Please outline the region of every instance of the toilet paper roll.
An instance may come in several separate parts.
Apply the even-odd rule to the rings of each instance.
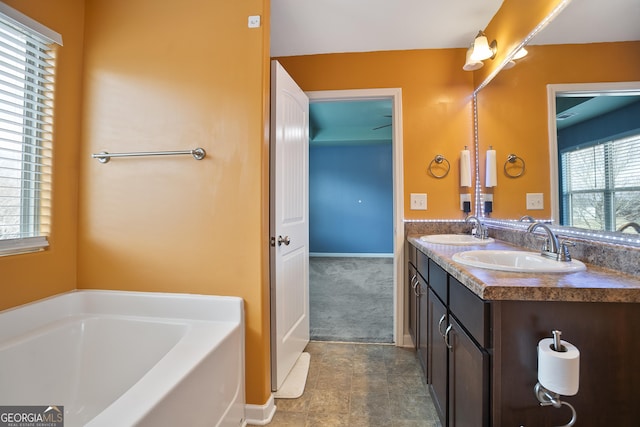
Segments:
[[[485,186],[486,188],[493,187],[497,186],[497,175],[496,154],[496,150],[487,150],[486,155],[486,163]]]
[[[460,187],[471,187],[471,171],[470,150],[462,150],[460,154]]]
[[[538,381],[542,386],[551,391],[561,395],[570,396],[574,395],[578,392],[579,384],[579,364],[580,352],[575,346],[563,340],[561,342],[562,348],[567,351],[556,351],[553,347],[553,338],[545,338],[540,341],[538,345]]]

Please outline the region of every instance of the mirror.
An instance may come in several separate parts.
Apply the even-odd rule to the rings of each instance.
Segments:
[[[556,103],[577,102],[579,97],[586,98],[616,86],[627,95],[639,94],[640,71],[640,28],[637,24],[640,13],[640,5],[634,0],[615,0],[608,2],[593,0],[581,0],[572,2],[528,44],[528,56],[516,61],[515,67],[501,70],[490,83],[477,92],[476,99],[478,159],[479,169],[479,209],[483,207],[482,200],[493,200],[491,219],[513,221],[527,215],[539,220],[548,220],[558,224],[570,224],[572,228],[563,227],[562,231],[580,233],[594,239],[622,235],[625,243],[640,245],[640,234],[628,226],[624,232],[615,231],[628,222],[640,223],[636,210],[615,221],[609,221],[609,232],[586,231],[586,222],[572,221],[563,222],[561,217],[570,218],[565,207],[561,209],[558,172]],[[485,158],[488,149],[496,150],[497,187],[485,187]],[[567,83],[584,85],[589,93],[581,93],[579,87],[572,87]],[[508,160],[513,155],[522,161],[513,163]],[[582,38],[583,28],[587,31],[589,39]],[[640,126],[636,117],[634,121],[637,133]],[[596,82],[605,82],[599,88]],[[636,178],[636,191],[640,184]],[[628,82],[626,87],[619,82]]]

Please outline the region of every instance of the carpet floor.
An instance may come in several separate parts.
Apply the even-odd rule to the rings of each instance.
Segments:
[[[312,340],[323,341],[386,343],[393,343],[393,258],[310,257],[310,334]]]

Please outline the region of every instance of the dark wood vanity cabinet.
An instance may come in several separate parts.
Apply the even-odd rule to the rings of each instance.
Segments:
[[[448,357],[448,351],[444,339],[444,331],[448,323],[447,312],[446,306],[436,295],[431,288],[429,293],[428,329],[429,333],[428,342],[428,358],[427,381],[434,405],[440,419],[443,423],[446,418],[447,411]]]
[[[428,353],[429,349],[428,344],[429,333],[428,326],[429,304],[429,292],[427,282],[421,274],[418,274],[419,281],[418,290],[418,307],[419,317],[418,334],[417,355],[426,378],[428,379],[428,374],[427,370],[428,364]]]
[[[413,342],[415,348],[417,348],[418,330],[418,301],[415,289],[418,277],[417,272],[417,260],[416,262],[417,250],[413,245],[407,243],[406,248],[407,259],[406,280],[406,299],[407,303],[406,307],[407,319],[407,326],[408,332]]]
[[[447,336],[449,345],[448,406],[448,426],[488,426],[488,420],[489,410],[488,406],[489,356],[487,351],[483,348],[478,346],[453,316],[450,320],[451,329]]]
[[[480,427],[489,426],[489,354],[485,347],[488,343],[489,329],[489,305],[471,292],[435,262],[419,251],[416,253],[417,287],[416,299],[417,313],[417,343],[418,355],[425,371],[428,386],[437,411],[443,425],[451,427],[467,426]]]
[[[637,392],[640,376],[638,365],[640,350],[640,303],[605,300],[607,288],[583,289],[558,286],[557,297],[568,300],[523,300],[519,299],[483,300],[454,277],[446,271],[447,265],[438,263],[414,247],[412,260],[420,290],[415,301],[417,340],[421,355],[425,354],[427,383],[443,427],[468,426],[476,427],[499,426],[547,427],[567,424],[572,412],[566,407],[541,406],[533,392],[537,379],[537,345],[540,340],[551,336],[551,330],[561,330],[563,338],[580,349],[580,385],[577,395],[561,397],[575,408],[579,426],[636,426],[640,419],[640,396]],[[594,301],[573,301],[577,291],[598,292]],[[572,278],[578,280],[591,281],[589,270]],[[535,287],[528,287],[522,292],[536,292]],[[514,285],[523,278],[514,275]],[[594,270],[593,276],[602,274]]]
[[[422,367],[426,376],[427,362],[427,343],[428,331],[426,325],[428,309],[428,287],[426,278],[427,274],[423,266],[422,275],[419,270],[421,263],[418,259],[418,255],[415,247],[409,245],[408,249],[409,253],[407,267],[408,280],[407,282],[408,304],[407,308],[408,324],[408,330],[412,340]]]
[[[417,349],[418,337],[418,298],[415,290],[418,280],[417,269],[412,264],[408,264],[408,280],[406,289],[408,301],[407,308],[408,332],[413,342],[415,348]]]

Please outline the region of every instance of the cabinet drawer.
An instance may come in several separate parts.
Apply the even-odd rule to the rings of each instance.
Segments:
[[[449,290],[450,296],[449,305],[451,313],[455,316],[470,334],[483,348],[489,345],[488,341],[489,331],[489,303],[485,302],[453,277],[449,277]]]
[[[429,259],[429,285],[443,302],[447,305],[448,304],[447,281],[447,274],[445,270],[432,260]]]

